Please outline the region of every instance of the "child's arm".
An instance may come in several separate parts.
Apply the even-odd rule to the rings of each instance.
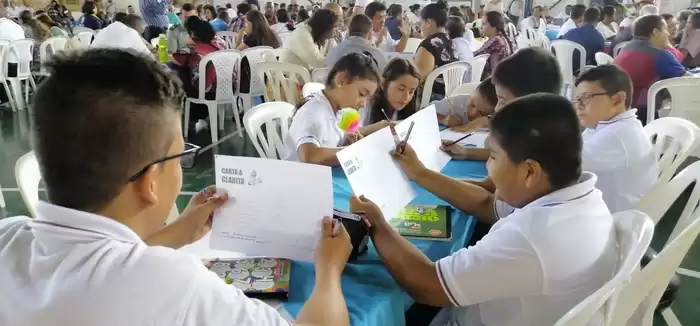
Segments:
[[[301,162],[322,165],[330,166],[332,167],[337,166],[340,164],[337,158],[336,153],[342,149],[340,148],[331,148],[319,147],[318,145],[311,143],[305,143],[300,145],[297,149],[300,161]]]

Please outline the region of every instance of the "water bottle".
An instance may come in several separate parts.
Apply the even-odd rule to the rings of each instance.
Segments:
[[[162,63],[167,63],[169,60],[169,55],[167,45],[167,39],[165,34],[160,34],[159,36],[158,45],[159,57],[159,61]]]

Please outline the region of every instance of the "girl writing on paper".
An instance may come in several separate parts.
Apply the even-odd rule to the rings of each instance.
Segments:
[[[372,98],[368,107],[360,110],[362,121],[364,125],[369,125],[377,123],[387,119],[394,121],[399,121],[407,118],[417,111],[417,104],[415,100],[415,93],[420,84],[420,76],[415,65],[408,59],[398,57],[391,60],[385,68],[382,74],[382,84]]]
[[[461,132],[471,132],[488,126],[488,117],[493,113],[498,100],[495,89],[490,77],[481,82],[471,94],[462,94],[449,96],[444,99],[434,103],[440,124],[450,128],[451,130]]]

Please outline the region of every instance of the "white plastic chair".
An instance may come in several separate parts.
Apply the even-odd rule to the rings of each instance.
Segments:
[[[518,50],[519,49],[522,49],[530,47],[532,47],[535,45],[533,41],[524,36],[517,36],[515,40],[517,45]]]
[[[284,148],[284,141],[287,137],[290,123],[294,109],[294,105],[284,102],[269,102],[258,105],[246,112],[243,118],[245,128],[247,133],[260,157],[271,159],[280,159]],[[262,130],[263,125],[265,126],[265,134]]]
[[[463,82],[464,76],[471,68],[470,63],[465,61],[458,61],[445,65],[434,70],[427,76],[423,89],[421,100],[421,108],[425,107],[430,104],[430,98],[432,94],[432,89],[435,82],[436,78],[442,75],[445,86],[445,93],[448,94]]]
[[[597,64],[600,65],[612,64],[614,59],[614,58],[607,54],[607,53],[602,52],[598,52],[596,53],[595,54],[595,59]]]
[[[282,101],[296,105],[301,99],[297,85],[304,85],[311,81],[311,77],[307,69],[296,64],[277,62],[267,62],[256,65],[256,71],[260,80],[266,80],[273,94],[268,94],[268,92],[264,93],[265,102]]]
[[[236,43],[237,33],[232,32],[228,31],[220,31],[216,33],[216,36],[220,38],[224,43],[226,49],[236,49]]]
[[[88,32],[94,35],[98,32],[90,28],[82,26],[76,26],[78,27],[73,27],[73,35],[78,35],[79,33]]]
[[[9,103],[12,111],[17,111],[19,104],[16,98],[16,93],[13,91],[15,90],[11,85],[7,76],[7,62],[10,46],[10,42],[7,40],[0,40],[0,82],[2,85],[6,94],[7,94]]]
[[[465,95],[471,95],[477,88],[480,83],[481,82],[472,82],[468,83],[465,83],[460,85],[447,94],[448,96]]]
[[[31,86],[32,90],[36,92],[36,85],[32,75],[31,66],[34,59],[33,57],[34,41],[31,39],[20,39],[20,40],[11,41],[9,51],[13,52],[17,58],[19,58],[17,73],[16,77],[9,78],[11,83],[15,83],[21,87],[23,81],[25,84],[25,92],[24,103],[28,103],[29,99],[29,87]],[[18,110],[23,108],[22,102],[18,100]]]
[[[654,118],[654,114],[657,110],[655,98],[660,91],[665,89],[669,92],[671,99],[671,109],[669,116],[685,118],[696,124],[700,123],[700,87],[700,78],[696,77],[680,77],[657,81],[649,88],[647,98],[647,123],[650,123]]]
[[[659,169],[659,183],[664,183],[669,181],[679,167],[698,145],[698,135],[700,135],[700,128],[684,119],[671,117],[665,117],[653,121],[644,127],[645,132],[652,142],[654,155],[658,163]]]
[[[573,58],[575,51],[579,51],[579,57],[580,61],[579,68],[583,68],[585,66],[586,54],[585,48],[580,44],[566,40],[556,40],[550,43],[550,51],[553,51],[556,57],[560,67],[560,70],[562,74],[564,87],[562,91],[562,95],[564,93],[568,86],[574,85],[575,79],[573,67]]]
[[[284,46],[291,41],[292,33],[290,32],[285,32],[283,33],[279,33],[278,36],[280,40],[282,45]]]
[[[264,80],[259,79],[259,75],[256,71],[256,64],[270,61],[270,56],[265,54],[272,52],[277,54],[278,52],[267,46],[259,46],[250,48],[240,51],[241,58],[236,65],[237,78],[236,83],[236,90],[235,94],[236,100],[235,106],[244,112],[248,110],[252,107],[252,98],[255,96],[263,96],[266,90]],[[246,58],[250,66],[250,80],[249,82],[250,88],[248,93],[242,93],[240,88],[242,75],[241,70],[241,63],[243,62],[243,58]]]
[[[6,206],[6,204],[3,193],[2,192],[2,188],[0,185],[0,208],[5,208]]]
[[[92,42],[94,35],[94,33],[88,32],[79,32],[81,33],[76,33],[74,37],[78,39],[80,43],[84,48],[88,48]]]
[[[325,88],[325,85],[321,83],[315,82],[309,82],[305,84],[304,85],[302,89],[302,97],[304,97],[305,98],[314,94],[322,92]]]
[[[408,53],[415,53],[417,50],[419,46],[422,41],[422,39],[416,38],[409,38],[403,51],[401,52]]]
[[[586,326],[608,301],[616,289],[620,287],[639,266],[639,262],[645,253],[653,237],[654,225],[648,214],[635,210],[629,210],[613,214],[619,254],[619,267],[613,278],[591,295],[578,304],[557,321],[556,326]]]
[[[613,49],[613,57],[616,57],[625,46],[631,42],[632,41],[624,41],[615,45],[615,46]]]
[[[30,151],[19,158],[15,165],[15,177],[22,198],[28,210],[32,217],[36,217],[36,205],[39,201],[38,190],[41,177],[38,163],[33,151]]]
[[[318,68],[314,69],[311,73],[311,81],[318,83],[325,84],[330,68],[325,67],[323,68]]]
[[[209,116],[212,143],[218,142],[218,130],[223,130],[223,109],[218,109],[219,104],[234,104],[235,102],[233,87],[233,76],[235,67],[239,65],[241,54],[235,50],[220,50],[207,55],[202,58],[199,65],[199,73],[200,71],[198,98],[192,98],[188,97],[185,102],[184,124],[185,136],[187,139],[187,132],[189,128],[190,112],[190,103],[207,104]],[[205,98],[206,88],[205,79],[206,67],[210,62],[213,66],[216,73],[216,92],[214,100],[209,100]],[[239,134],[242,138],[242,129],[239,116],[236,105],[233,105],[234,109],[234,117]],[[221,112],[221,120],[219,117]]]
[[[40,61],[43,63],[50,59],[50,57],[59,52],[64,51],[67,43],[68,39],[64,37],[51,37],[41,43],[39,51],[40,51]],[[42,65],[39,72],[36,72],[35,75],[40,75],[45,76],[49,74]]]
[[[488,54],[483,54],[478,56],[477,56],[472,59],[467,61],[471,67],[470,72],[471,70],[471,82],[480,82],[482,74],[488,59],[490,55]]]

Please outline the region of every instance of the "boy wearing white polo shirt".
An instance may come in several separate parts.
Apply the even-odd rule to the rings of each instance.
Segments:
[[[35,128],[33,133],[34,149],[45,185],[49,202],[38,202],[35,220],[20,216],[0,221],[0,325],[34,326],[55,325],[86,326],[167,325],[171,326],[226,325],[290,325],[276,310],[261,301],[247,298],[242,292],[205,268],[201,261],[175,249],[200,239],[209,231],[213,211],[227,202],[228,196],[210,187],[193,196],[180,218],[167,226],[163,225],[182,185],[181,162],[193,160],[197,152],[183,142],[180,107],[183,95],[179,81],[154,60],[143,55],[118,49],[90,49],[86,51],[56,55],[52,62],[44,63],[51,73],[36,92],[34,104]],[[351,248],[348,235],[341,227],[339,235],[332,236],[333,223],[326,217],[316,259],[316,284],[307,302],[298,315],[296,323],[320,325],[349,325],[349,317],[340,284],[340,277]],[[98,81],[93,76],[107,76]]]
[[[581,170],[582,143],[578,118],[570,102],[561,96],[549,94],[534,94],[517,99],[506,105],[491,118],[490,156],[487,166],[488,174],[498,189],[495,195],[480,187],[457,180],[425,168],[410,147],[394,156],[408,177],[424,188],[457,208],[473,213],[482,219],[496,221],[488,234],[474,246],[461,250],[434,263],[390,226],[373,203],[363,198],[352,198],[351,206],[352,211],[363,212],[371,225],[370,232],[374,244],[385,265],[397,281],[419,303],[440,307],[461,307],[442,311],[433,325],[472,325],[533,326],[552,325],[570,309],[598,289],[612,277],[617,263],[616,239],[612,217],[595,185],[596,176]],[[508,206],[517,207],[514,212]]]
[[[611,212],[617,212],[634,208],[639,200],[657,181],[659,172],[657,162],[652,151],[652,144],[641,123],[637,118],[635,109],[628,109],[632,98],[632,84],[626,72],[614,65],[602,65],[586,71],[579,76],[575,83],[575,97],[573,101],[582,124],[586,128],[583,132],[583,169],[598,175],[596,187],[602,191],[603,197]]]

